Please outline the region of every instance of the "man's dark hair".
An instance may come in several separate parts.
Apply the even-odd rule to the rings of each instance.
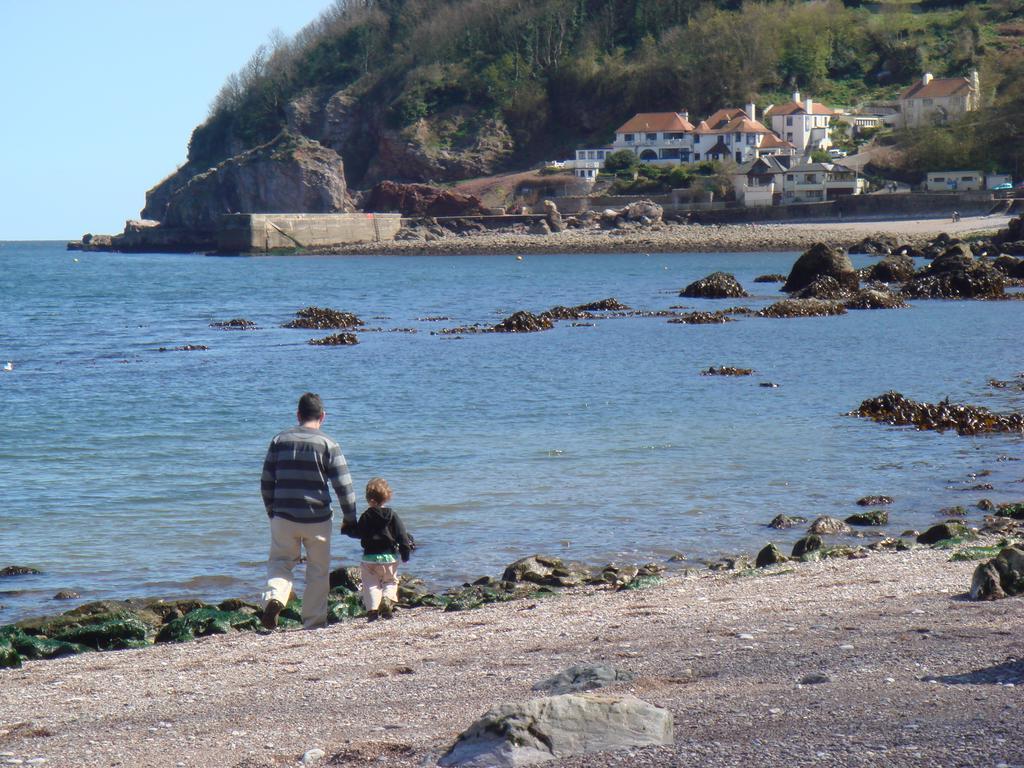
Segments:
[[[298,404],[298,413],[299,417],[302,422],[312,421],[320,419],[324,412],[323,402],[318,394],[307,392],[300,397]]]

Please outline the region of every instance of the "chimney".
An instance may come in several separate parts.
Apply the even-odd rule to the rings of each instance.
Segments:
[[[688,110],[683,110],[679,111],[678,114],[681,119],[687,122],[689,122],[688,118],[689,116]]]
[[[979,74],[977,69],[972,68],[969,73],[970,87],[976,92],[980,90],[980,83]]]
[[[813,102],[811,98],[806,98],[804,106],[805,112],[808,114],[813,114]]]
[[[932,81],[933,77],[932,73],[925,73],[922,78],[922,86],[926,86]]]
[[[792,95],[792,101],[798,104],[799,104],[801,100],[800,97],[800,92],[798,91],[794,91]]]
[[[756,109],[755,104],[751,102],[746,104],[745,111],[748,117],[752,120],[756,120]]]

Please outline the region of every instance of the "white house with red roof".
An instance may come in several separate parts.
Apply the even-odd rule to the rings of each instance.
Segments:
[[[830,121],[836,113],[824,105],[809,98],[802,100],[800,92],[793,92],[791,102],[770,106],[765,113],[766,120],[770,120],[773,131],[781,138],[794,146],[797,153],[806,156],[817,150],[827,150],[832,144],[830,137]]]
[[[925,73],[921,80],[905,89],[900,95],[899,101],[903,127],[910,128],[929,125],[949,120],[979,108],[980,86],[977,70],[972,69],[967,77],[945,78],[934,78],[931,73]]]
[[[692,145],[692,133],[695,127],[688,121],[688,112],[638,113],[616,130],[616,138],[612,145],[614,151],[625,149],[632,150],[642,162],[656,163],[660,161],[675,164],[689,161]]]
[[[747,104],[745,109],[735,108],[721,109],[699,123],[693,131],[693,160],[732,160],[738,163],[744,163],[765,155],[793,154],[794,150],[792,144],[774,135],[769,129],[756,119],[756,107],[752,104]]]

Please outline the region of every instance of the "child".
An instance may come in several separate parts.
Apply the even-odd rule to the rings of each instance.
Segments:
[[[366,499],[370,506],[361,515],[356,526],[345,531],[348,535],[360,539],[364,553],[361,564],[362,598],[369,622],[381,618],[389,619],[398,600],[397,553],[403,562],[407,562],[415,544],[398,515],[387,504],[392,497],[392,491],[384,478],[373,478],[366,485]]]

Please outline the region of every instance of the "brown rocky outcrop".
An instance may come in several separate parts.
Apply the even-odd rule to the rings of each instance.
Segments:
[[[793,294],[794,299],[805,299],[836,300],[848,298],[851,290],[842,287],[836,279],[830,275],[818,275],[811,283]]]
[[[916,274],[904,284],[901,292],[904,296],[914,298],[999,298],[1005,296],[1005,275],[989,262],[976,260],[970,248],[963,243],[956,243],[934,259],[928,267]]]
[[[731,273],[715,272],[686,286],[678,295],[685,297],[698,298],[742,298],[750,296]]]
[[[162,220],[163,226],[194,231],[209,231],[216,227],[221,215],[228,213],[273,212],[328,213],[351,210],[346,193],[343,163],[338,154],[314,141],[285,131],[268,143],[237,155],[194,177],[170,195]]]
[[[500,118],[482,118],[480,114],[468,107],[460,107],[419,121],[402,129],[383,128],[379,133],[374,157],[367,171],[368,179],[395,178],[413,180],[455,181],[473,177],[493,175],[510,156],[514,149],[514,143],[506,125]]]
[[[364,210],[378,212],[396,212],[408,217],[460,216],[479,215],[484,213],[481,201],[474,196],[425,184],[404,184],[391,181],[382,181],[372,188],[363,198],[362,205]]]
[[[842,288],[855,292],[859,286],[858,276],[847,254],[840,248],[834,248],[818,242],[802,255],[794,264],[786,281],[781,290],[785,292],[799,291],[812,283],[816,277],[824,275],[833,277]]]
[[[914,259],[907,255],[892,255],[883,259],[868,270],[867,275],[868,280],[883,282],[904,282],[912,277],[915,271]]]

